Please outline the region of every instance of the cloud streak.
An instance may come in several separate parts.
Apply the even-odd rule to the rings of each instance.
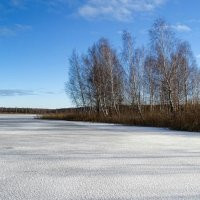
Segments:
[[[29,5],[38,4],[44,5],[50,7],[56,7],[66,5],[72,5],[77,1],[79,0],[8,0],[10,6],[17,8],[25,8],[29,6]]]
[[[3,37],[8,37],[17,35],[19,32],[23,32],[28,31],[32,29],[32,26],[28,25],[16,24],[12,26],[4,26],[2,27],[1,25],[0,30],[0,36]]]
[[[38,95],[53,95],[60,94],[64,92],[63,90],[55,90],[53,91],[41,89],[39,90],[31,90],[15,89],[0,89],[0,96],[3,97],[10,97],[23,96]]]
[[[18,7],[19,6],[23,5],[25,3],[24,0],[11,0],[11,5]]]
[[[200,55],[199,53],[196,57],[196,58],[200,59]]]
[[[14,89],[0,89],[0,96],[8,97],[15,96],[24,96],[35,95],[34,91],[30,90],[26,90]]]
[[[171,28],[179,32],[189,32],[193,30],[188,26],[183,24],[178,24],[176,25],[172,25]]]
[[[136,13],[145,12],[149,12],[164,4],[166,0],[109,0],[111,1],[105,0],[87,0],[87,2],[78,9],[78,14],[83,17],[86,18],[97,18],[97,17],[109,19],[111,18],[120,21],[124,21],[132,19],[134,14]]]

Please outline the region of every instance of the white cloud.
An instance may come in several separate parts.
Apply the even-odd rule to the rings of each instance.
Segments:
[[[176,25],[172,25],[171,27],[175,30],[179,32],[189,32],[193,30],[188,26],[183,24],[178,24]]]
[[[158,7],[164,4],[167,0],[7,0],[8,4],[3,2],[4,9],[7,9],[8,5],[15,9],[28,9],[30,5],[39,4],[45,7],[48,11],[51,10],[58,12],[63,12],[66,7],[73,8],[73,13],[76,9],[75,13],[85,18],[95,18],[97,17],[109,19],[113,19],[121,21],[126,21],[132,19],[135,14],[138,13],[150,12],[154,10]]]
[[[78,12],[80,16],[87,18],[92,18],[99,17],[117,19],[115,20],[123,21],[128,20],[132,18],[134,13],[143,12],[148,12],[152,11],[156,8],[163,4],[166,0],[88,0],[85,4],[80,7]]]

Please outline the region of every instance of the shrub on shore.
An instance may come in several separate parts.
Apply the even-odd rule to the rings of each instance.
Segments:
[[[55,120],[78,121],[95,122],[112,123],[128,125],[146,126],[157,127],[164,127],[176,130],[193,131],[200,131],[200,107],[189,107],[186,111],[182,111],[174,112],[173,114],[169,113],[165,110],[166,111],[148,111],[143,112],[143,120],[137,111],[124,112],[120,112],[120,115],[115,114],[109,115],[111,116],[106,116],[102,113],[97,114],[96,112],[83,111],[79,110],[73,110],[73,112],[54,113],[41,116],[41,119]]]

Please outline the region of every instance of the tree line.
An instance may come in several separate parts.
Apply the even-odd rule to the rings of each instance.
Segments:
[[[70,64],[69,73],[69,78],[66,84],[66,90],[77,107],[84,107],[88,113],[95,113],[104,117],[115,116],[120,116],[126,109],[130,112],[137,113],[139,118],[143,121],[145,120],[145,112],[157,112],[166,114],[172,116],[176,113],[189,110],[193,106],[198,106],[200,102],[200,70],[198,67],[189,43],[185,41],[180,40],[173,31],[170,25],[162,19],[157,19],[149,30],[149,42],[147,47],[137,47],[133,36],[125,30],[122,35],[122,46],[119,52],[113,47],[108,39],[102,38],[91,46],[86,53],[80,55],[74,50],[69,60]]]

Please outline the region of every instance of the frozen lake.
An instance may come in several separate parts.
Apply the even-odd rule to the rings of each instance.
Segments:
[[[189,133],[170,131],[166,129],[133,127],[112,125],[83,123],[79,122],[45,121],[34,119],[33,116],[17,115],[0,115],[0,200],[85,200],[129,200],[136,199],[141,200],[146,199],[150,200],[167,199],[188,199],[195,200],[200,199],[200,133]]]

